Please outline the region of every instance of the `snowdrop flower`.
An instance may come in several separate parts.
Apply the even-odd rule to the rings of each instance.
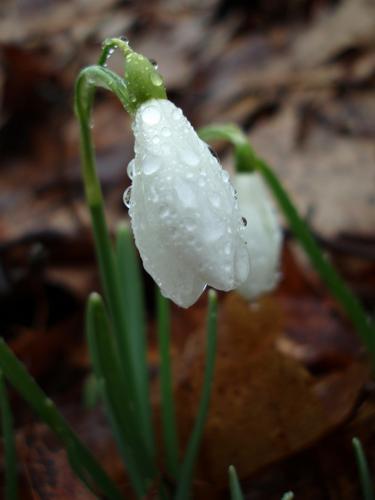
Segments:
[[[239,286],[237,291],[246,298],[250,300],[273,289],[277,284],[279,277],[278,269],[282,240],[281,230],[277,220],[275,212],[265,185],[260,175],[256,172],[236,174],[234,184],[238,192],[240,209],[242,214],[246,218],[245,236],[247,243],[248,256],[250,264],[250,271],[247,279]]]
[[[124,200],[129,209],[135,240],[146,270],[158,284],[163,294],[182,307],[189,307],[198,299],[207,285],[217,289],[227,291],[235,288],[245,281],[249,272],[249,256],[244,237],[245,230],[233,187],[230,183],[228,173],[224,171],[205,143],[198,136],[180,109],[167,99],[150,99],[140,105],[134,115],[133,129],[135,138],[135,157],[128,166],[128,173],[133,185],[124,194]]]

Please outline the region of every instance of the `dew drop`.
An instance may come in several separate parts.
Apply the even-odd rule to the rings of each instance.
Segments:
[[[228,182],[229,180],[229,174],[226,170],[222,170],[221,175],[224,182]]]
[[[196,229],[196,225],[192,221],[188,221],[185,223],[185,227],[188,232],[192,232]]]
[[[152,65],[155,69],[158,69],[158,64],[156,60],[151,58],[149,60]]]
[[[187,183],[180,179],[178,179],[175,185],[175,188],[178,196],[183,205],[187,207],[194,207],[196,203],[196,198],[195,194],[193,190],[188,183]]]
[[[143,109],[142,114],[142,119],[145,124],[153,126],[158,124],[160,120],[161,116],[160,115],[160,111],[154,106],[150,106]]]
[[[170,214],[170,212],[168,206],[164,205],[163,205],[160,210],[160,216],[162,219],[166,219]]]
[[[158,158],[154,157],[147,157],[143,160],[142,165],[142,170],[145,175],[150,175],[158,171],[161,165],[161,161]]]
[[[224,250],[224,254],[226,255],[230,255],[231,251],[231,244],[229,242],[225,245]]]
[[[159,144],[160,140],[158,136],[154,136],[152,140],[152,143],[156,145]]]
[[[161,77],[158,73],[154,72],[152,73],[151,73],[150,77],[152,84],[158,87],[160,87],[163,83],[163,81]]]
[[[120,39],[121,40],[126,43],[129,43],[129,39],[125,36],[123,35],[119,37]]]
[[[198,180],[198,184],[200,187],[204,187],[206,183],[205,184],[205,179],[201,177],[200,176]]]
[[[181,109],[176,109],[173,113],[172,115],[173,119],[177,121],[178,120],[180,120],[182,116],[182,112]]]
[[[208,227],[206,231],[205,236],[206,241],[211,242],[218,240],[223,234],[224,232],[224,226],[221,222],[217,222],[217,223],[212,225]]]
[[[165,127],[164,127],[161,132],[164,137],[168,137],[171,136],[171,132],[169,128]]]
[[[135,161],[133,158],[129,163],[127,167],[127,174],[130,180],[132,180],[134,176],[135,168]]]
[[[209,196],[209,200],[213,207],[218,208],[220,207],[220,198],[218,194],[216,193],[211,193]]]
[[[131,192],[132,186],[129,186],[125,191],[123,195],[123,201],[126,207],[129,208],[131,203]]]
[[[197,166],[199,163],[199,158],[197,154],[190,150],[185,150],[180,153],[181,160],[185,163],[190,166]]]

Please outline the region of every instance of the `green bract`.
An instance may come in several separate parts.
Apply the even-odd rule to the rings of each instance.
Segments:
[[[127,109],[129,113],[134,114],[141,104],[151,99],[164,99],[167,97],[163,79],[159,73],[150,61],[142,55],[132,51],[131,51],[126,55],[125,64],[125,80],[127,85],[129,96],[129,102]]]

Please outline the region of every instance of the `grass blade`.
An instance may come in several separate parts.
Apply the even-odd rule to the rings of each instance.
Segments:
[[[179,478],[176,497],[176,500],[184,500],[189,498],[194,468],[208,411],[214,372],[217,338],[217,295],[214,290],[210,290],[208,294],[209,304],[208,303],[207,337],[206,363],[201,398],[194,426],[188,443],[183,462],[180,468]]]
[[[230,486],[231,500],[244,500],[244,498],[235,468],[232,464],[229,468],[229,480]]]
[[[358,438],[353,438],[352,443],[354,450],[361,485],[363,500],[375,500],[374,489],[366,457],[363,450],[362,444]]]
[[[31,407],[39,417],[57,436],[61,440],[68,452],[68,457],[74,456],[80,464],[81,473],[79,475],[80,478],[96,495],[101,494],[111,500],[120,500],[122,496],[116,485],[112,481],[91,453],[79,439],[59,412],[52,401],[48,398],[27,371],[23,364],[19,361],[6,344],[4,340],[0,337],[0,366],[3,372],[6,377],[23,398]],[[73,463],[71,463],[72,467],[77,470]]]
[[[355,327],[370,355],[372,362],[375,367],[375,327],[358,300],[325,256],[319,246],[306,223],[299,214],[283,186],[266,162],[256,156],[249,143],[246,136],[239,127],[232,124],[211,125],[200,129],[199,134],[203,140],[227,140],[235,146],[236,169],[240,172],[248,172],[257,171],[261,174],[277,201],[289,224],[292,231],[309,258],[312,265],[332,294],[343,308]]]
[[[0,398],[1,414],[2,428],[4,447],[5,478],[4,493],[4,500],[15,500],[18,498],[17,477],[17,465],[15,439],[13,425],[13,418],[9,402],[3,374],[0,370]]]
[[[138,416],[135,411],[134,403],[127,398],[126,389],[122,382],[122,376],[113,338],[110,332],[109,324],[102,300],[98,294],[92,293],[89,298],[86,317],[87,335],[94,371],[101,389],[101,393],[104,400],[107,412],[116,441],[124,461],[133,486],[138,496],[143,496],[147,491],[150,479],[153,475],[153,464],[148,462],[138,444],[141,438],[138,434],[139,430],[136,424]]]
[[[156,287],[157,317],[157,326],[158,342],[160,362],[160,379],[161,401],[162,406],[161,411],[167,471],[173,478],[177,479],[179,458],[178,447],[178,437],[174,404],[173,393],[172,375],[170,353],[170,314],[169,303],[167,299],[163,297],[158,287]]]

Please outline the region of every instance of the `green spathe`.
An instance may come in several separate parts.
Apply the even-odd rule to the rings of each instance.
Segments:
[[[123,53],[125,61],[124,82],[126,86],[126,100],[125,109],[132,115],[134,115],[139,106],[150,99],[166,99],[167,96],[163,78],[157,70],[155,65],[146,57],[132,50],[127,40],[122,38],[111,38],[104,41],[102,54],[98,62],[99,66],[106,66],[107,60],[117,48]]]
[[[128,112],[134,114],[141,104],[151,99],[164,99],[167,97],[163,79],[150,61],[142,55],[132,51],[127,54],[125,61],[125,79],[129,94],[129,99]]]

